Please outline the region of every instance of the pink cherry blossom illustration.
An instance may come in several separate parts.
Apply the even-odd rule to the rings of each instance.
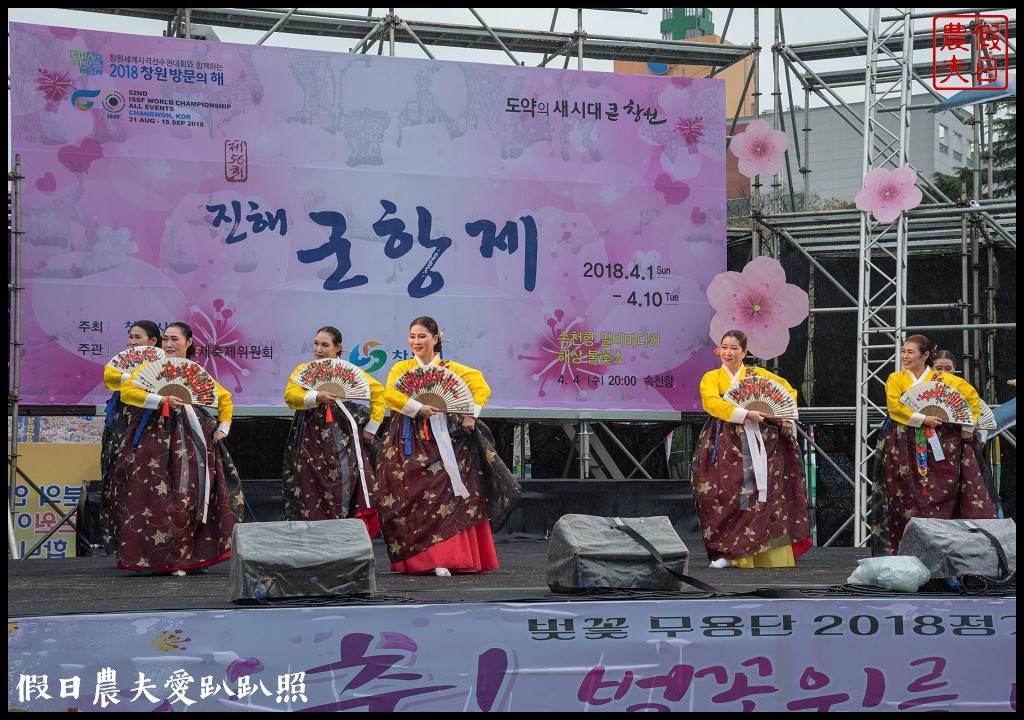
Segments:
[[[77,174],[88,173],[93,162],[103,158],[103,147],[92,138],[86,137],[77,145],[71,144],[63,146],[58,150],[57,157],[59,162],[70,171]]]
[[[707,297],[716,314],[711,320],[709,336],[717,344],[726,332],[735,329],[743,331],[748,337],[748,351],[758,358],[769,359],[779,356],[786,350],[789,342],[789,329],[801,323],[809,314],[809,298],[805,291],[794,285],[787,283],[784,269],[778,260],[763,256],[748,262],[741,272],[727,271],[714,276],[707,290]]]
[[[903,166],[897,169],[875,168],[865,176],[863,188],[858,192],[855,198],[857,208],[865,212],[870,212],[878,222],[891,222],[897,219],[902,211],[913,209],[922,202],[923,194],[916,186],[917,173],[911,166]]]
[[[762,120],[754,120],[748,124],[744,131],[733,137],[729,147],[730,152],[739,159],[738,171],[748,178],[759,174],[774,175],[782,169],[784,161],[784,153],[788,149],[789,139],[785,132],[773,129],[768,123]]]
[[[698,152],[697,145],[704,135],[704,129],[703,116],[680,118],[676,123],[675,128],[675,132],[681,136],[691,154]]]
[[[67,73],[52,72],[42,68],[37,69],[38,74],[36,78],[37,90],[41,92],[46,100],[46,110],[50,112],[56,112],[57,108],[62,101],[69,97],[75,86]]]

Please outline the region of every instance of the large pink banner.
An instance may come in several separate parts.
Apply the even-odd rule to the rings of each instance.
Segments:
[[[713,276],[725,270],[725,114],[723,81],[392,58],[149,37],[10,23],[11,141],[23,172],[22,403],[52,405],[103,403],[102,366],[124,346],[131,321],[190,322],[201,350],[199,359],[243,406],[283,406],[283,387],[295,365],[312,359],[311,338],[323,324],[342,329],[345,356],[384,382],[392,362],[412,356],[405,341],[412,318],[431,315],[445,331],[445,356],[480,369],[492,387],[490,408],[544,410],[699,411],[698,379],[716,363],[707,338],[712,312],[704,292]]]

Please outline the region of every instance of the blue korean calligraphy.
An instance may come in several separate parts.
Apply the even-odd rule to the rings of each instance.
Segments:
[[[514,254],[519,248],[519,233],[518,224],[509,220],[499,234],[496,223],[484,219],[473,222],[467,223],[465,227],[468,235],[472,237],[481,236],[480,254],[485,258],[491,258],[495,249]],[[536,286],[538,243],[536,222],[532,216],[521,216],[524,230],[524,289],[532,293]]]
[[[250,223],[250,228],[254,234],[258,234],[268,229],[272,231],[278,231],[282,238],[287,234],[287,218],[286,211],[282,208],[274,212],[266,211],[260,212],[258,203],[250,200],[246,201],[251,211],[243,218]],[[232,213],[228,215],[228,208],[225,204],[206,205],[206,211],[216,213],[211,223],[213,227],[218,228],[225,223],[234,221],[226,240],[227,245],[243,241],[248,237],[248,233],[244,231],[238,233],[242,218],[242,206],[240,201],[235,200],[230,203]]]
[[[322,284],[325,290],[340,290],[360,286],[369,282],[366,275],[355,275],[347,279],[343,279],[352,268],[351,255],[352,242],[343,236],[348,226],[343,214],[333,211],[309,212],[309,218],[319,225],[332,228],[328,241],[317,248],[297,251],[296,255],[299,261],[307,264],[323,260],[333,253],[337,261],[337,267]]]
[[[417,205],[418,229],[416,240],[421,246],[433,250],[428,260],[408,285],[408,295],[413,298],[423,298],[438,292],[444,285],[444,279],[441,273],[432,269],[442,254],[452,246],[452,240],[446,236],[431,237],[432,217],[428,209]],[[388,215],[397,213],[397,205],[387,200],[380,200],[384,212],[372,227],[379,237],[388,238],[385,247],[385,255],[392,259],[401,258],[413,248],[413,238],[406,230],[405,222],[399,218],[385,219]]]

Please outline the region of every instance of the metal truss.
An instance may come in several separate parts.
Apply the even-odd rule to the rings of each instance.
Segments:
[[[878,431],[878,419],[887,415],[884,386],[889,374],[897,369],[898,345],[902,340],[906,323],[907,239],[907,214],[902,212],[893,223],[879,223],[866,212],[861,213],[857,321],[856,433],[854,507],[854,543],[861,546],[866,540],[867,524],[864,520],[868,489],[871,485],[869,466],[878,450],[871,444]],[[871,8],[867,36],[867,67],[865,80],[863,176],[876,168],[909,166],[909,106],[911,97],[910,66],[902,59],[912,56],[912,20],[909,14],[881,29],[880,8]],[[878,114],[882,100],[899,97],[898,132],[895,136],[878,122]],[[887,43],[894,38],[902,39],[902,53],[894,52]],[[901,71],[888,74],[893,80],[885,82],[881,70],[888,65]]]
[[[993,265],[993,248],[1016,248],[1016,197],[1002,200],[981,196],[976,181],[974,198],[947,198],[925,177],[918,177],[926,203],[891,223],[879,223],[857,210],[801,211],[794,199],[802,184],[804,199],[813,192],[811,160],[799,143],[787,155],[785,173],[770,180],[773,189],[790,195],[792,207],[782,212],[767,212],[760,203],[761,179],[754,178],[749,229],[729,229],[729,243],[749,243],[751,254],[778,256],[783,248],[794,250],[807,261],[813,277],[838,289],[846,302],[837,308],[812,307],[807,369],[813,374],[813,318],[833,313],[856,314],[857,391],[847,407],[814,407],[800,408],[803,422],[851,423],[857,438],[853,477],[840,473],[855,489],[855,507],[845,527],[854,526],[855,545],[865,543],[869,531],[865,516],[868,473],[881,420],[885,417],[884,381],[896,365],[897,350],[906,331],[929,329],[908,324],[907,312],[940,308],[960,310],[961,322],[940,327],[962,330],[964,358],[974,358],[974,367],[964,367],[964,375],[991,401],[995,332],[1016,328],[995,318],[993,294],[978,287],[977,268]],[[587,34],[584,25],[584,9],[576,9],[577,29],[570,33],[553,31],[559,9],[552,9],[551,28],[536,30],[491,27],[477,9],[468,9],[477,21],[475,26],[426,22],[399,17],[390,9],[383,15],[348,15],[297,8],[64,8],[70,10],[161,20],[166,23],[166,36],[204,38],[205,26],[239,28],[262,32],[258,45],[277,32],[353,40],[350,52],[395,54],[396,44],[414,45],[432,59],[431,48],[444,47],[493,51],[498,61],[524,65],[523,54],[540,55],[540,67],[558,60],[582,70],[585,60],[626,60],[708,66],[713,74],[750,56],[754,58],[743,90],[759,98],[760,9],[738,9],[753,13],[754,37],[747,43],[723,44],[736,8],[729,9],[720,44]],[[814,95],[863,136],[863,170],[908,165],[910,115],[912,91],[942,99],[929,82],[931,63],[914,63],[914,51],[932,47],[931,27],[915,29],[915,22],[932,16],[907,9],[872,9],[866,26],[845,8],[814,10],[844,15],[853,30],[849,39],[787,44],[783,9],[771,8],[774,27],[772,114],[776,129],[797,128],[798,120],[792,85],[803,91],[805,111]],[[931,253],[961,254],[964,268],[959,288],[951,282],[949,300],[929,305],[907,303],[907,262],[912,255]],[[608,417],[590,413],[532,413],[511,411],[508,419],[556,419],[578,443],[580,479],[632,475],[601,463],[595,430]],[[992,114],[976,106],[973,112],[953,111],[952,115],[973,133],[977,176],[991,166]],[[839,256],[858,263],[858,284],[854,291],[828,273],[821,259]],[[864,110],[856,110],[843,99],[842,88],[864,85]],[[947,11],[959,14],[1016,14],[1013,9],[988,8]],[[1010,21],[1009,65],[1015,68],[1016,21]],[[816,62],[849,60],[842,70],[817,71]],[[882,113],[898,118],[895,133],[878,121]],[[673,415],[683,424],[700,422],[686,413]],[[730,121],[730,135],[739,121],[739,107]],[[839,467],[816,445],[821,460]],[[272,408],[254,408],[252,414],[273,414]],[[781,100],[788,93],[788,109]]]

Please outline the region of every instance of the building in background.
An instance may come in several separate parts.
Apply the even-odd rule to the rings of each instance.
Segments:
[[[660,28],[663,40],[684,40],[691,42],[722,43],[722,38],[715,34],[711,10],[706,8],[663,8],[663,17]],[[726,87],[727,133],[733,117],[750,118],[756,115],[755,97],[752,92],[743,93],[747,78],[755,61],[755,56],[749,56],[727,68],[715,72],[714,77],[725,81]],[[716,68],[708,66],[680,64],[651,63],[615,60],[613,66],[614,72],[675,77],[704,78],[711,77]],[[726,162],[728,200],[749,197],[749,190],[742,192],[736,189],[745,179],[738,171],[738,161],[733,155],[727,155]],[[745,124],[735,127],[735,132],[741,132]],[[752,81],[748,87],[755,87]]]
[[[784,115],[784,128],[790,140],[788,153],[794,191],[802,193],[804,185],[803,168],[809,176],[809,191],[823,201],[834,200],[852,202],[863,185],[863,135],[831,107],[812,108],[805,114],[802,107]],[[973,141],[971,129],[962,123],[951,112],[930,114],[923,110],[914,110],[909,135],[909,160],[919,176],[931,181],[935,173],[950,175],[959,167],[972,167]],[[727,194],[729,201],[749,195],[749,180],[738,173],[732,174],[732,163],[727,180]],[[899,130],[896,113],[879,112],[876,117],[880,125],[896,136]],[[923,94],[912,97],[911,104],[915,107],[926,107],[935,101],[930,95]],[[863,103],[850,103],[848,117],[863,117]],[[752,117],[740,119],[735,132],[740,133]],[[772,112],[763,112],[760,118],[773,125]],[[896,99],[891,102],[883,102],[882,107],[895,107],[900,102]],[[783,185],[788,186],[789,181],[784,169],[780,179]],[[761,177],[762,187],[770,186],[771,178]],[[799,142],[799,164],[796,149]]]
[[[796,127],[792,127],[791,114],[786,114],[783,127],[790,136],[790,165],[794,192],[802,193],[804,185],[802,169],[810,175],[810,192],[823,201],[834,200],[851,202],[862,186],[863,136],[831,107],[811,108],[805,119],[802,107],[795,111]],[[965,126],[950,113],[929,114],[923,111],[916,111],[910,135],[910,160],[920,176],[931,180],[934,173],[952,174],[957,167],[970,166],[973,153],[971,129]],[[712,11],[707,8],[664,8],[660,29],[663,40],[718,43],[723,41],[714,31]],[[734,116],[739,118],[732,134],[740,134],[753,117],[758,117],[753,92],[741,93],[756,57],[752,56],[714,74],[726,83],[727,132]],[[614,61],[614,71],[619,73],[700,78],[711,76],[714,68],[706,66],[625,61]],[[736,158],[730,154],[727,158],[727,199],[741,200],[750,197],[750,180],[739,173]],[[879,122],[895,134],[897,129],[893,113],[879,113]],[[921,95],[913,99],[913,106],[930,105],[934,99]],[[854,117],[861,118],[863,102],[850,105]],[[772,112],[761,107],[760,117],[773,125]],[[761,178],[763,188],[771,184],[771,178]],[[790,179],[784,175],[781,180],[787,187]],[[800,160],[797,164],[797,142]]]

